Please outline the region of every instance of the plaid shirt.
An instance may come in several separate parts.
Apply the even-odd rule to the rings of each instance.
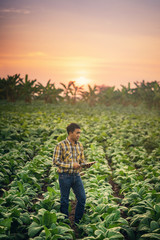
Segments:
[[[83,147],[81,143],[80,142],[76,142],[74,146],[66,137],[66,139],[62,141],[57,145],[56,145],[53,156],[53,164],[57,166],[58,168],[58,172],[61,173],[65,172],[68,173],[77,173],[81,170],[79,169],[73,169],[73,163],[77,162],[83,167],[84,163],[85,165],[85,160],[84,156]]]

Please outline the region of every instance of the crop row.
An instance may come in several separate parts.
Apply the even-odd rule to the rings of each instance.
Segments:
[[[1,232],[0,239],[26,239],[30,236],[30,239],[74,239],[73,231],[64,221],[64,216],[59,213],[60,203],[59,204],[60,194],[56,170],[52,165],[51,156],[52,148],[55,144],[54,140],[50,139],[45,143],[44,150],[31,161],[26,163],[26,165],[17,173],[16,178],[11,182],[9,191],[4,191],[4,195],[1,199],[1,221],[0,219]],[[107,182],[106,174],[107,176],[109,173],[109,169],[107,170],[105,165],[103,166],[106,161],[105,161],[103,149],[92,144],[88,150],[88,159],[94,159],[97,161],[95,168],[89,170],[84,177],[87,193],[87,203],[86,207],[87,211],[83,220],[87,227],[87,221],[94,224],[89,224],[87,229],[91,230],[95,224],[95,217],[97,214],[97,218],[96,222],[99,221],[99,210],[103,205],[103,211],[101,210],[102,215],[103,215],[101,223],[107,222],[106,218],[105,209],[108,209],[108,217],[111,213],[117,217],[109,221],[108,224],[112,222],[117,222],[122,221],[118,207],[113,200],[111,187]],[[108,230],[108,234],[113,240],[118,234],[123,239],[118,229],[114,231]],[[47,191],[43,191],[44,182],[48,184]],[[90,235],[91,232],[86,231],[86,227],[83,230],[83,234]],[[98,235],[97,231],[99,227],[93,230],[93,235]],[[49,175],[45,175],[49,168],[50,170]],[[95,178],[97,172],[102,174],[96,177]],[[103,234],[107,234],[103,227]],[[99,190],[97,195],[96,186]],[[93,189],[95,189],[95,194],[93,190]],[[73,199],[73,194],[71,196]]]
[[[52,183],[56,187],[55,176],[55,168],[51,172],[52,165],[52,161],[51,156],[53,151],[52,147],[56,146],[55,145],[55,140],[52,138],[47,140],[43,147],[39,153],[39,155],[35,156],[32,160],[27,162],[24,167],[19,170],[16,175],[14,179],[11,183],[8,191],[4,190],[4,194],[0,201],[0,207],[1,211],[0,218],[0,239],[26,239],[31,238],[35,236],[40,232],[43,237],[42,239],[46,239],[47,233],[46,228],[51,224],[55,223],[54,230],[57,234],[57,240],[59,235],[64,235],[68,232],[70,238],[73,234],[73,230],[61,221],[65,218],[60,214],[58,208],[56,212],[56,205],[60,206],[58,201],[59,197],[59,194],[57,194],[56,190],[48,186]]]
[[[61,237],[63,239],[73,239],[74,237],[73,231],[69,226],[65,224],[63,215],[59,213],[59,201],[60,197],[58,181],[58,177],[52,164],[51,157],[56,142],[64,139],[65,135],[59,127],[59,132],[48,136],[47,139],[38,151],[38,155],[35,156],[17,171],[14,179],[9,186],[9,191],[4,190],[4,194],[1,200],[1,218],[0,222],[1,230],[1,239],[28,239],[26,238],[35,239],[57,239]],[[95,159],[97,162],[96,166],[87,172],[88,178],[85,174],[84,179],[88,196],[88,202],[86,206],[87,211],[84,217],[85,225],[87,225],[86,219],[88,215],[89,217],[88,221],[95,219],[94,214],[97,214],[98,206],[98,198],[104,194],[101,203],[104,207],[108,202],[112,203],[113,208],[108,206],[108,214],[116,212],[116,222],[120,217],[118,206],[113,199],[111,186],[107,182],[107,177],[110,169],[106,170],[106,162],[104,153],[102,147],[97,146],[90,142],[96,142],[94,138],[91,134],[87,136],[88,130],[86,128],[86,134],[82,135],[82,140],[86,147],[87,156],[89,160]],[[115,232],[112,228],[108,233],[112,240],[118,233],[122,240],[122,236],[120,233],[118,228]],[[85,227],[83,230],[82,225],[80,226],[83,231],[82,235],[90,236],[91,232],[87,232]],[[93,194],[93,187],[96,194],[96,188],[98,188],[99,192],[98,196]],[[94,228],[93,235],[97,236],[97,229]],[[88,229],[92,229],[92,226],[88,225]],[[103,219],[104,221],[106,217],[104,213]],[[83,121],[88,121],[85,117]],[[102,212],[105,213],[105,207]],[[88,181],[89,177],[91,181]],[[100,174],[98,177],[97,173]]]
[[[128,216],[127,220],[134,231],[137,240],[142,239],[160,239],[160,177],[159,179],[160,173],[159,169],[160,164],[158,160],[160,155],[159,153],[160,145],[158,132],[159,130],[159,121],[154,121],[154,131],[151,129],[153,122],[140,122],[141,126],[141,132],[139,131],[140,125],[134,120],[129,120],[125,126],[119,126],[119,133],[109,139],[108,140],[108,146],[106,149],[106,153],[112,164],[113,176],[114,181],[119,185],[121,189],[120,193],[124,195],[122,202],[123,210]]]
[[[44,124],[40,126],[39,125],[41,117],[39,113],[39,118],[33,114],[26,114],[8,113],[2,117],[0,127],[1,131],[0,138],[1,142],[0,143],[0,159],[1,163],[0,178],[0,188],[7,186],[15,177],[19,169],[23,168],[27,161],[31,161],[38,153],[43,147],[44,143],[47,139],[54,131],[50,129]]]
[[[91,168],[85,171],[82,177],[85,187],[87,197],[86,210],[82,220],[78,226],[80,232],[79,239],[120,239],[134,239],[138,240],[143,239],[159,239],[160,217],[160,207],[159,202],[160,198],[159,165],[160,148],[159,131],[159,119],[155,117],[136,115],[131,112],[127,114],[121,113],[112,109],[103,112],[95,108],[87,112],[81,113],[80,109],[66,109],[59,107],[51,109],[46,106],[44,111],[30,106],[25,113],[22,110],[16,114],[9,112],[2,116],[3,121],[1,139],[2,148],[1,157],[7,159],[2,162],[5,164],[12,159],[14,172],[8,172],[8,176],[14,176],[7,190],[3,190],[4,193],[0,200],[0,239],[33,239],[37,240],[50,239],[75,239],[74,233],[68,223],[60,212],[60,193],[56,169],[52,165],[52,155],[55,144],[66,137],[65,128],[69,122],[75,121],[80,123],[82,127],[81,143],[83,143],[87,160],[97,162]],[[119,185],[120,193],[124,198],[115,197],[111,185],[108,183],[110,178]],[[12,165],[10,163],[3,168],[6,170]],[[70,200],[74,200],[74,195],[71,191]],[[122,211],[128,217],[123,219]],[[32,108],[33,114],[28,110]],[[7,174],[3,179],[7,178]]]
[[[87,198],[86,207],[86,212],[79,226],[80,230],[82,230],[81,235],[82,239],[88,240],[91,239],[114,239],[123,240],[125,236],[135,235],[134,234],[128,223],[121,215],[121,209],[118,203],[120,199],[113,196],[113,191],[111,186],[108,181],[111,174],[111,170],[107,162],[105,157],[105,153],[100,145],[96,141],[89,147],[87,155],[88,159],[94,159],[97,163],[85,173],[83,179],[86,191]]]

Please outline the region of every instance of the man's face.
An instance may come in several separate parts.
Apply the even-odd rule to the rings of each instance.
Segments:
[[[78,141],[78,140],[80,136],[81,130],[80,129],[76,129],[72,132],[70,132],[70,136],[73,142],[74,141]]]

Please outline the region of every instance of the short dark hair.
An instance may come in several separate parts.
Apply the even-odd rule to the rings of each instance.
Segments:
[[[80,129],[80,126],[79,125],[75,123],[72,123],[68,125],[67,127],[67,131],[68,135],[70,131],[71,132],[73,133],[75,129]]]

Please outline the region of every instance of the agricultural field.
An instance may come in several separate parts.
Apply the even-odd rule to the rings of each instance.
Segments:
[[[29,105],[22,102],[10,103],[3,101],[0,106],[0,165],[0,240],[40,240],[79,239],[90,240],[95,239],[104,240],[151,240],[160,239],[160,133],[160,115],[156,111],[148,110],[141,106],[136,107],[130,106],[113,105],[108,107],[102,105],[90,107],[81,102],[75,105],[57,104],[45,104],[37,101]],[[56,169],[52,163],[52,159],[54,148],[58,142],[66,138],[66,126],[72,122],[79,123],[82,131],[80,140],[83,144],[87,161],[97,161],[91,168],[83,171],[82,179],[84,184],[87,198],[85,213],[76,230],[69,223],[60,212],[60,193]],[[70,213],[73,213],[75,198],[72,191],[70,197]]]

